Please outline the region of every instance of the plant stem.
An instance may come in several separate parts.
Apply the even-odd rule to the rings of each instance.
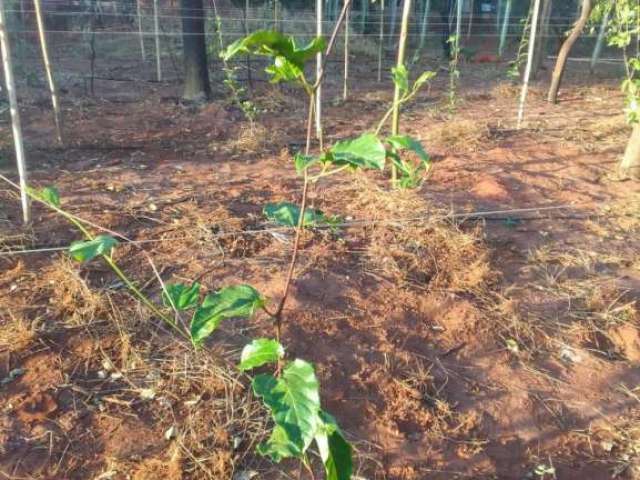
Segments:
[[[190,336],[179,328],[176,323],[163,313],[159,309],[145,294],[141,292],[119,267],[109,255],[103,254],[101,256],[108,265],[138,299],[162,320],[178,332],[184,338],[191,341]],[[80,231],[86,239],[90,241],[96,237],[86,228],[84,224],[90,225],[113,234],[130,242],[131,240],[123,235],[95,225],[68,212],[56,206],[44,201],[27,188],[27,193],[30,198],[44,205],[59,214]],[[19,186],[1,174],[0,179],[10,184],[15,188],[19,188]],[[146,252],[142,252],[147,256]]]
[[[285,280],[285,284],[282,296],[277,308],[273,315],[276,326],[276,336],[278,341],[280,341],[282,330],[282,315],[289,293],[295,270],[299,249],[300,241],[304,227],[304,217],[307,201],[309,181],[308,169],[304,169],[304,179],[300,209],[294,240],[293,249],[290,262]],[[308,92],[309,94],[309,102],[305,148],[305,155],[309,155],[311,144],[312,131],[314,116],[315,94],[324,77],[326,64],[330,54],[335,44],[337,34],[345,19],[347,11],[351,4],[352,0],[345,0],[339,17],[335,25],[315,82]],[[307,89],[305,81],[305,89]]]

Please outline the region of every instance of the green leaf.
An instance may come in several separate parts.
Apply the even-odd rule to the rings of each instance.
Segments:
[[[223,319],[252,316],[255,310],[263,306],[265,302],[263,297],[252,287],[248,285],[237,285],[224,288],[213,294],[208,294],[205,298],[200,307],[197,308],[192,318],[190,331],[192,339],[195,344],[200,344],[209,336],[213,333]]]
[[[59,208],[61,204],[60,201],[60,197],[59,192],[56,188],[52,186],[48,186],[41,189],[37,194],[38,198],[39,198],[46,203],[52,206]]]
[[[378,137],[372,133],[365,133],[354,139],[339,141],[329,150],[329,154],[325,156],[325,160],[333,163],[337,165],[350,165],[354,167],[371,168],[383,170],[385,165],[386,153],[384,146]]]
[[[108,255],[111,251],[118,243],[116,239],[108,235],[100,235],[89,241],[76,241],[71,244],[69,250],[70,255],[76,260],[82,262],[88,261],[99,255]]]
[[[319,452],[324,464],[326,473],[326,480],[350,480],[353,470],[352,451],[352,447],[345,439],[337,424],[336,419],[324,411],[320,411],[320,417],[322,424],[317,433],[315,439]]]
[[[294,156],[294,164],[297,172],[300,176],[305,172],[303,171],[319,161],[321,159],[318,157],[309,155],[305,155],[298,152]]]
[[[417,154],[421,161],[429,163],[431,162],[431,159],[422,146],[421,142],[408,135],[396,135],[387,138],[387,141],[395,151],[402,150],[408,150],[412,151]]]
[[[414,92],[420,89],[423,85],[431,80],[436,77],[437,73],[432,71],[425,71],[417,78],[413,85],[412,89]]]
[[[264,207],[263,212],[268,219],[284,226],[294,227],[298,225],[300,214],[300,206],[287,202],[281,202],[279,203],[269,203]],[[332,222],[319,210],[306,208],[304,216],[303,226],[307,227],[316,226],[320,224]]]
[[[265,70],[272,76],[272,82],[285,81],[297,79],[303,76],[305,63],[325,48],[325,40],[321,37],[317,37],[305,46],[299,47],[293,37],[284,35],[276,31],[261,30],[253,33],[229,45],[222,54],[222,58],[227,61],[237,54],[242,53],[261,55],[271,57],[275,62],[270,66]]]
[[[401,97],[405,95],[409,91],[408,72],[407,67],[403,64],[392,68],[392,78],[395,85],[400,91]]]
[[[282,370],[282,375],[278,378],[265,374],[257,375],[252,382],[255,395],[261,397],[266,406],[271,410],[272,417],[276,425],[280,429],[278,433],[278,445],[289,445],[287,449],[292,452],[305,452],[313,440],[321,423],[319,415],[320,406],[319,385],[312,364],[296,358]],[[277,456],[272,456],[273,461],[278,461]],[[284,449],[278,448],[279,453]]]
[[[279,425],[275,425],[268,440],[259,444],[256,449],[260,455],[269,457],[273,461],[277,463],[286,458],[303,458],[303,451],[296,445],[290,441],[287,433],[285,429]]]
[[[195,307],[197,305],[200,291],[200,284],[196,282],[190,286],[181,283],[177,284],[169,284],[165,285],[165,289],[163,292],[163,299],[165,306],[171,306],[180,311]]]
[[[244,347],[241,354],[241,360],[238,368],[243,371],[259,367],[266,364],[275,363],[284,356],[284,349],[278,341],[271,339],[262,338],[255,339],[249,344]]]

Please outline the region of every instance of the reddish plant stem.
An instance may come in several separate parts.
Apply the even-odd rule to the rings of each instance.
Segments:
[[[287,272],[283,294],[276,310],[273,315],[276,326],[276,339],[280,341],[283,321],[282,314],[288,298],[295,271],[298,256],[300,241],[304,227],[304,217],[306,209],[309,183],[308,173],[306,169],[304,171],[304,181],[299,216],[296,228],[291,258]],[[327,60],[335,44],[338,32],[346,17],[347,12],[352,0],[346,0],[344,4],[329,41],[318,78],[311,88],[309,99],[309,103],[305,149],[305,155],[309,155],[310,152],[315,98],[315,94],[324,77]]]

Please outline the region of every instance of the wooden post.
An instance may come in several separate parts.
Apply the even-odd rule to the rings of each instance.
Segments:
[[[395,31],[397,16],[397,8],[398,0],[391,0],[391,13],[389,33],[389,43],[395,44],[395,38],[394,40]]]
[[[611,13],[611,7],[604,14],[602,20],[596,43],[591,60],[590,67],[590,72],[593,73],[595,69],[597,63],[600,57]]]
[[[409,17],[411,12],[411,0],[404,0],[403,11],[397,59],[397,67],[404,67],[406,47],[408,32]],[[399,135],[399,127],[400,107],[399,103],[400,99],[400,90],[399,85],[396,85],[394,92],[394,99],[392,115],[392,135]],[[392,185],[395,186],[397,178],[397,173],[395,165],[392,165]]]
[[[318,85],[315,94],[315,118],[316,136],[320,144],[321,150],[323,145],[322,136],[322,94],[321,85]],[[322,0],[316,0],[316,36],[320,38],[323,34],[323,4]],[[322,74],[322,65],[323,61],[321,52],[318,52],[316,56],[316,81],[318,81]]]
[[[6,26],[6,20],[4,6],[4,0],[0,0],[0,46],[7,93],[9,101],[13,136],[16,154],[16,159],[19,176],[20,193],[23,217],[24,224],[28,224],[30,220],[30,205],[27,190],[27,175],[25,155],[22,134],[14,77],[13,75],[10,42]]]
[[[48,84],[50,92],[56,129],[57,140],[61,146],[63,142],[62,133],[62,121],[57,88],[56,87],[49,55],[41,6],[41,0],[33,0],[34,5],[41,48]]]
[[[506,2],[502,26],[499,43],[498,52],[498,57],[500,58],[503,56],[506,45],[506,41],[509,28],[510,17],[512,4],[512,0],[506,0]]]
[[[343,96],[343,100],[346,101],[348,96],[348,88],[349,66],[349,34],[350,12],[351,8],[350,5],[347,9],[345,19],[345,28],[344,51],[344,73]]]
[[[431,0],[424,0],[423,4],[423,8],[421,24],[419,36],[419,41],[418,46],[413,56],[412,63],[415,63],[419,61],[421,53],[425,46],[427,32],[431,5]]]
[[[136,8],[138,27],[139,38],[142,60],[143,64],[146,60],[146,56],[144,40],[143,28],[142,21],[141,6],[140,4],[141,0],[136,0]]]
[[[156,57],[156,71],[157,73],[156,78],[158,82],[162,82],[161,56],[160,47],[159,25],[158,8],[158,0],[153,0],[154,26],[155,43]]]
[[[381,82],[382,74],[383,53],[384,47],[384,27],[385,9],[385,5],[384,0],[381,0],[380,7],[380,18],[379,35],[378,58],[378,74],[377,78],[378,82]]]
[[[536,34],[538,30],[538,21],[540,10],[540,0],[535,0],[530,33],[528,53],[527,63],[525,71],[519,106],[517,124],[517,129],[520,129],[524,116],[524,110],[532,67],[535,48]]]

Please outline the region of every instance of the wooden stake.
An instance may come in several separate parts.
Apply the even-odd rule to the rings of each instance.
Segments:
[[[146,54],[145,49],[143,29],[142,22],[141,5],[140,4],[141,0],[136,0],[136,7],[138,26],[139,38],[142,60],[143,64],[146,60]]]
[[[6,27],[6,20],[4,6],[4,0],[0,0],[0,47],[7,92],[9,101],[13,136],[16,154],[16,159],[19,176],[20,193],[23,217],[24,224],[28,224],[30,220],[30,205],[27,190],[27,175],[25,155],[22,134],[15,84],[12,67],[10,41]]]
[[[512,4],[512,0],[506,0],[506,2],[503,20],[499,43],[498,52],[498,56],[500,59],[503,55],[506,44],[507,35],[509,28],[510,17]]]
[[[600,57],[605,38],[608,25],[610,19],[611,11],[610,7],[603,16],[602,21],[598,35],[597,40],[593,53],[591,60],[590,67],[590,72],[593,73],[595,69],[597,63]]]
[[[153,0],[154,27],[155,42],[156,58],[156,69],[157,73],[156,78],[158,82],[162,82],[161,56],[160,47],[159,25],[158,8],[158,0]]]
[[[346,10],[345,25],[345,29],[344,52],[344,73],[343,96],[343,100],[346,101],[348,96],[348,88],[349,66],[349,39],[350,7]]]
[[[322,104],[321,85],[318,85],[315,96],[315,118],[316,136],[320,144],[321,150],[323,145],[322,136],[322,124],[321,120],[322,110]],[[316,0],[316,36],[320,38],[323,34],[323,0]],[[323,57],[321,52],[318,52],[316,56],[316,81],[321,78],[322,72]]]
[[[50,92],[55,122],[57,139],[59,144],[63,145],[62,130],[62,120],[58,94],[52,70],[48,49],[41,6],[41,0],[33,0],[34,5],[39,36],[42,54]]]
[[[409,17],[411,12],[411,0],[404,0],[403,12],[398,50],[397,65],[398,68],[404,66],[406,47],[408,32]],[[400,90],[399,85],[395,85],[392,118],[392,135],[399,135],[399,130],[400,106],[399,104],[400,96]],[[395,186],[397,178],[397,173],[395,165],[392,165],[392,185]]]
[[[538,21],[540,10],[540,0],[535,0],[530,33],[528,53],[527,63],[525,71],[519,106],[517,124],[517,129],[520,129],[524,116],[524,111],[530,77],[532,68],[535,46],[536,34],[538,30]]]
[[[379,31],[378,66],[378,74],[377,78],[378,82],[381,82],[382,74],[383,53],[384,45],[383,46],[384,38],[384,29],[385,9],[385,5],[384,0],[381,0],[380,7],[380,27]]]

